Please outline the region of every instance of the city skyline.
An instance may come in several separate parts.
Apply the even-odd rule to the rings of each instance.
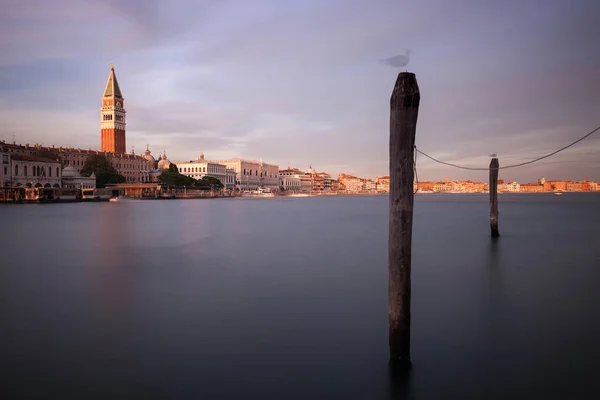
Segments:
[[[43,10],[32,1],[9,2],[0,18],[0,31],[5,39],[0,44],[0,139],[17,142],[99,149],[98,110],[109,64],[114,62],[128,107],[127,151],[142,153],[147,142],[154,152],[166,149],[171,159],[192,159],[202,151],[209,160],[239,157],[304,168],[309,165],[336,176],[340,172],[366,177],[387,176],[389,99],[397,71],[379,60],[411,50],[408,70],[416,73],[423,95],[417,131],[417,147],[440,160],[476,167],[488,167],[490,153],[498,153],[501,166],[534,158],[571,142],[597,126],[596,113],[600,109],[599,78],[600,56],[593,43],[600,32],[592,17],[600,12],[600,5],[590,1],[567,5],[559,1],[494,4],[432,2],[352,1],[305,2],[298,4],[264,1],[248,6],[233,0],[200,2],[192,6],[163,1],[90,1],[54,0]],[[596,135],[553,158],[500,175],[507,181],[532,182],[543,176],[559,180],[600,180],[600,135]],[[459,179],[486,180],[487,172],[469,172],[438,165],[419,155],[417,165],[420,180]]]

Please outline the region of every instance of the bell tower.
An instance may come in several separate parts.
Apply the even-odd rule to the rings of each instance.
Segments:
[[[101,116],[101,150],[118,154],[122,154],[126,153],[126,126],[124,102],[114,69],[114,64],[111,64],[111,68],[102,99]]]

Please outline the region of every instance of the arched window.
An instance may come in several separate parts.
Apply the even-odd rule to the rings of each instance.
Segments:
[[[19,174],[19,166],[17,165],[15,165],[15,176],[18,176]]]

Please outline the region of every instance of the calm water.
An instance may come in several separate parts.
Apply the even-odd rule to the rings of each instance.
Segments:
[[[488,200],[486,195],[421,195],[416,200],[413,248],[413,369],[405,382],[390,380],[387,367],[387,197],[141,201],[126,203],[0,206],[0,326],[1,398],[152,398],[375,399],[398,398],[425,399],[448,398],[593,398],[600,385],[600,194],[532,195],[500,195],[500,241],[489,239]]]

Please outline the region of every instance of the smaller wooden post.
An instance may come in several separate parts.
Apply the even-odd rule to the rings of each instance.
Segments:
[[[490,205],[490,218],[491,236],[495,238],[500,236],[498,228],[498,201],[497,197],[498,180],[499,162],[497,158],[493,158],[490,163],[489,170],[489,183]]]

